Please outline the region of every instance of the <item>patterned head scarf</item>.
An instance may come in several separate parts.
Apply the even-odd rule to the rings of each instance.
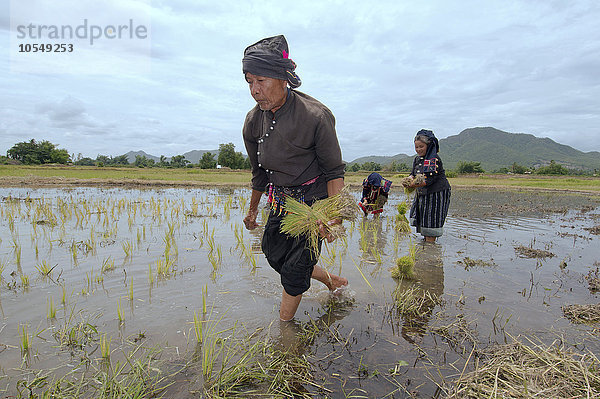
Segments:
[[[296,65],[289,57],[289,51],[287,41],[283,35],[279,35],[260,40],[245,49],[242,61],[244,74],[249,73],[255,75],[278,79],[287,81],[291,88],[298,88],[301,84],[301,80],[295,72]]]
[[[425,173],[437,173],[437,154],[439,151],[439,143],[433,132],[430,130],[421,129],[416,135],[415,140],[417,140],[419,136],[427,137],[430,141],[428,145],[426,154],[424,158],[423,171]]]

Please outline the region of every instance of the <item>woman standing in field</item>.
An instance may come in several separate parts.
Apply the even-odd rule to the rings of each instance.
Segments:
[[[438,155],[439,149],[439,143],[432,131],[422,129],[417,134],[414,140],[415,150],[417,154],[414,160],[411,175],[412,179],[403,182],[404,187],[417,189],[410,212],[411,225],[416,226],[416,231],[424,236],[426,242],[433,242],[443,234],[443,227],[448,211],[451,193],[451,189],[444,170],[441,159]]]
[[[294,71],[297,65],[289,58],[289,50],[284,35],[264,39],[246,48],[242,62],[243,72],[252,96],[257,104],[248,112],[243,128],[243,137],[252,169],[252,191],[248,213],[244,219],[245,227],[250,230],[258,228],[257,218],[258,208],[263,192],[268,191],[271,208],[262,239],[261,247],[271,267],[279,274],[283,289],[280,310],[280,318],[283,322],[292,320],[299,306],[303,293],[309,289],[312,278],[326,285],[331,292],[348,284],[348,279],[330,273],[317,265],[318,257],[307,246],[308,236],[293,238],[283,233],[280,228],[285,212],[284,206],[286,198],[290,197],[310,205],[315,201],[338,194],[344,186],[344,166],[335,128],[335,118],[329,109],[319,101],[295,89],[302,83]],[[323,229],[321,235],[330,242],[335,239]],[[342,221],[333,220],[322,223],[336,224]]]

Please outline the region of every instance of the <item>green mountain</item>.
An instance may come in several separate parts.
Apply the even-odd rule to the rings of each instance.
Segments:
[[[536,167],[548,165],[552,160],[568,168],[588,170],[600,169],[600,152],[583,152],[566,145],[559,144],[548,138],[540,138],[529,134],[505,132],[491,127],[476,127],[463,130],[460,134],[448,137],[440,140],[440,155],[446,169],[454,169],[460,161],[475,162],[480,162],[483,169],[488,172],[500,169],[504,167],[508,168],[514,163],[528,167]],[[393,161],[404,162],[411,166],[413,155],[400,154],[389,157],[362,157],[350,163],[373,161],[386,166]]]
[[[204,153],[210,152],[214,155],[214,159],[217,159],[219,152],[218,148],[217,150],[193,150],[182,154],[185,158],[193,164],[197,164],[201,158]],[[141,150],[137,151],[131,151],[125,154],[127,156],[129,163],[134,163],[137,155],[143,156],[149,159],[153,159],[157,163],[161,158],[158,156],[148,154]],[[169,163],[172,157],[166,157],[166,161]]]

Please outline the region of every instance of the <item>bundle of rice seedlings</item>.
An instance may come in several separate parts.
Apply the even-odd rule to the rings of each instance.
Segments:
[[[392,268],[391,273],[392,278],[397,279],[403,279],[410,280],[414,279],[415,275],[414,271],[414,267],[415,261],[408,255],[396,259],[396,266]]]
[[[309,249],[315,254],[318,252],[318,246],[320,238],[319,229],[320,222],[322,223],[326,234],[330,234],[334,238],[342,238],[345,234],[345,230],[341,224],[336,223],[330,224],[333,220],[355,220],[358,209],[356,206],[355,200],[348,192],[345,187],[339,194],[322,200],[315,201],[311,207],[290,197],[286,198],[284,209],[286,213],[281,222],[281,232],[293,237],[298,237],[302,235],[306,235]]]
[[[527,258],[551,258],[555,256],[552,252],[544,250],[535,249],[531,247],[527,247],[521,245],[514,248],[517,253],[522,257]]]
[[[392,278],[396,279],[400,279],[411,280],[415,278],[414,268],[417,249],[416,244],[411,243],[409,246],[409,254],[405,256],[401,257],[397,259],[396,264],[391,270],[391,274]]]
[[[406,233],[410,232],[410,227],[409,222],[405,215],[409,207],[407,202],[403,201],[397,205],[398,213],[396,217],[396,229],[402,233]]]
[[[600,269],[598,266],[594,271],[593,269],[589,271],[589,272],[585,277],[585,278],[588,282],[589,286],[589,289],[591,293],[595,293],[600,292]]]
[[[413,175],[403,178],[400,183],[404,186],[404,190],[407,195],[412,193],[415,189],[415,187],[410,187],[412,186],[421,184],[425,182],[425,176],[422,174],[418,174],[414,176],[411,176]]]
[[[592,353],[578,354],[554,343],[547,347],[533,344],[529,346],[515,340],[514,343],[490,347],[483,355],[484,363],[478,363],[475,370],[460,377],[452,386],[447,388],[446,398],[594,398],[600,397],[600,360]]]
[[[576,304],[572,305],[567,305],[562,307],[563,314],[567,318],[573,323],[578,324],[591,324],[600,322],[600,304],[595,304],[581,305]]]
[[[487,261],[479,259],[473,259],[469,257],[466,257],[461,260],[457,261],[458,264],[460,264],[464,265],[465,270],[468,270],[472,268],[479,267],[492,267],[496,266],[496,265],[493,260]]]
[[[397,205],[397,208],[399,215],[405,216],[406,212],[408,211],[409,207],[408,203],[405,201],[403,201]]]
[[[403,287],[399,284],[394,291],[393,294],[396,304],[396,310],[400,316],[417,316],[425,314],[430,311],[433,305],[440,303],[440,298],[427,290],[422,290],[414,285],[407,288]]]

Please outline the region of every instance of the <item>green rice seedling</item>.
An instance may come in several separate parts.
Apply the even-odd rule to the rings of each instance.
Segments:
[[[190,214],[194,216],[197,216],[198,214],[198,205],[197,201],[195,197],[192,198],[191,210]]]
[[[159,259],[157,261],[157,276],[161,277],[166,278],[170,277],[172,270],[173,265],[173,261],[171,259],[167,258],[165,260]]]
[[[169,237],[173,237],[174,235],[175,223],[168,222],[167,225],[168,225],[168,229],[166,235]]]
[[[111,348],[110,350],[112,338],[107,338],[107,334],[103,334],[101,338],[100,343],[101,355],[103,359],[107,360],[111,359],[110,358]]]
[[[67,302],[67,295],[66,288],[64,284],[64,282],[61,286],[62,289],[61,302],[62,305],[65,306]]]
[[[246,208],[248,201],[248,200],[245,196],[241,196],[238,200],[242,215],[246,213]]]
[[[225,200],[223,211],[225,218],[225,220],[229,220],[230,218],[231,207],[232,205],[233,199],[230,194],[226,202]]]
[[[202,310],[203,314],[206,314],[206,306],[207,292],[208,288],[206,284],[205,284],[202,289]]]
[[[398,214],[396,216],[396,230],[401,233],[410,233],[410,227],[408,219],[406,217],[406,213],[409,207],[407,202],[403,201],[397,205]]]
[[[217,255],[217,259],[220,265],[222,262],[222,253],[221,246],[219,245],[217,245],[216,249]]]
[[[223,350],[223,344],[224,342],[220,335],[224,332],[222,331],[218,333],[217,328],[222,319],[227,312],[224,312],[219,319],[209,323],[202,339],[203,344],[202,347],[202,373],[205,378],[210,378],[214,367],[217,362],[219,357]],[[212,309],[209,316],[209,321],[212,314]]]
[[[27,290],[30,286],[30,282],[29,277],[25,274],[20,274],[21,284],[24,290]]]
[[[106,273],[107,272],[115,269],[114,260],[112,260],[110,256],[109,257],[103,260],[101,271],[102,273]]]
[[[74,242],[70,247],[70,250],[72,254],[72,259],[74,264],[77,265],[78,263],[78,252],[77,247]]]
[[[290,197],[286,198],[284,209],[286,213],[281,224],[281,231],[286,234],[292,237],[307,236],[307,246],[315,255],[318,250],[318,245],[320,238],[320,229],[323,228],[326,234],[330,235],[336,238],[342,237],[345,233],[341,224],[329,224],[333,220],[353,220],[357,214],[357,209],[354,198],[344,189],[341,193],[319,201],[315,201],[311,207]]]
[[[2,275],[8,263],[8,261],[6,261],[0,260],[0,283],[3,279]]]
[[[371,247],[371,254],[375,260],[377,264],[381,264],[383,261],[381,254],[378,247],[376,244]]]
[[[207,257],[210,263],[213,267],[213,271],[214,271],[218,270],[219,262],[212,251],[210,252],[209,252]]]
[[[12,233],[15,234],[15,228],[14,217],[12,213],[8,213],[7,215],[9,228]]]
[[[214,227],[213,229],[210,236],[207,238],[207,242],[209,247],[209,252],[213,252],[215,249],[216,244],[215,243],[214,234],[215,232]]]
[[[16,245],[14,249],[15,257],[15,261],[17,265],[17,266],[21,266],[21,249],[20,245]]]
[[[177,243],[173,237],[171,245],[171,249],[170,253],[176,260],[178,257],[178,253],[179,255]]]
[[[131,242],[129,240],[125,240],[127,241],[122,242],[122,247],[125,254],[125,258],[127,259],[130,258],[131,255],[133,250],[133,246]]]
[[[21,352],[22,356],[24,356],[28,354],[31,348],[31,338],[29,334],[28,333],[28,324],[24,324],[19,326],[20,344]]]
[[[35,266],[39,273],[42,277],[47,277],[51,278],[53,270],[58,266],[56,265],[55,265],[51,267],[50,266],[46,260],[44,260],[39,264]]]
[[[248,261],[252,267],[252,271],[255,271],[257,267],[256,258],[253,253],[251,248],[244,246],[243,251],[243,253]]]
[[[240,246],[244,246],[244,230],[242,226],[238,224],[233,225],[234,231],[234,235],[236,239],[236,249]]]
[[[124,323],[124,315],[121,304],[121,300],[120,297],[117,301],[117,314],[120,325]]]
[[[203,339],[203,331],[202,333],[203,328],[202,324],[203,322],[200,317],[199,317],[197,312],[194,312],[194,330],[196,338],[197,343],[202,343]]]
[[[47,318],[50,319],[54,319],[56,316],[56,309],[53,302],[53,298],[51,297],[50,296],[47,300]]]
[[[149,268],[148,277],[149,285],[152,286],[154,281],[153,273],[152,268],[152,264],[149,264]]]
[[[202,228],[202,233],[204,237],[207,237],[208,235],[208,230],[209,228],[208,223],[206,219],[203,219],[202,222],[201,226]]]
[[[129,300],[132,301],[133,301],[133,275],[130,279],[129,289],[128,292]]]

